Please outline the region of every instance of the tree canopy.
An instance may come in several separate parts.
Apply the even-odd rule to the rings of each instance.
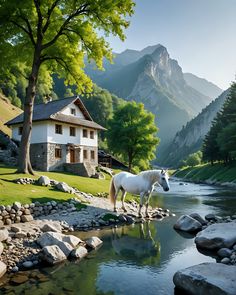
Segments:
[[[109,122],[109,129],[107,133],[108,145],[109,147],[115,154],[120,155],[128,162],[129,170],[131,170],[133,165],[137,165],[141,164],[147,166],[151,160],[155,158],[155,153],[159,140],[156,135],[157,135],[158,128],[155,125],[154,119],[154,115],[144,109],[144,105],[141,103],[132,102],[128,102],[118,107],[115,111],[113,117]]]
[[[213,165],[214,161],[223,161],[226,163],[230,162],[236,159],[236,83],[234,82],[231,86],[229,95],[226,100],[221,111],[217,115],[213,121],[212,126],[208,134],[206,135],[203,146],[203,160],[210,161]]]
[[[88,60],[93,60],[99,69],[102,69],[103,58],[112,59],[112,53],[108,43],[103,36],[113,35],[118,36],[122,41],[125,38],[124,31],[129,25],[128,19],[133,13],[134,2],[130,0],[29,0],[20,1],[16,0],[10,1],[0,0],[0,59],[1,71],[6,71],[12,72],[12,68],[18,63],[24,64],[24,72],[22,73],[27,80],[27,86],[24,103],[24,118],[23,129],[20,147],[19,162],[18,172],[33,173],[30,161],[29,151],[32,126],[32,121],[33,105],[35,100],[39,78],[43,71],[50,74],[57,73],[59,77],[64,77],[67,85],[77,85],[77,92],[90,92],[92,89],[92,83],[89,77],[84,73],[84,60],[85,54]],[[3,61],[7,58],[8,62]]]

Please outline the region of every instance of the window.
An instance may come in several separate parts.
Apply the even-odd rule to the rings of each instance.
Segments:
[[[71,126],[70,127],[70,136],[76,136],[76,128]]]
[[[58,134],[62,134],[62,125],[56,124],[55,127],[55,133]]]
[[[87,137],[86,138],[88,137],[88,133],[87,129],[83,129],[83,137]]]
[[[62,152],[61,148],[55,148],[55,158],[61,158],[62,156]]]
[[[90,131],[90,138],[93,139],[94,139],[94,131]]]
[[[76,113],[76,109],[74,108],[72,108],[70,109],[71,115],[74,115],[75,117]]]
[[[91,160],[94,160],[95,158],[95,152],[93,150],[90,152],[91,158]]]
[[[87,150],[83,150],[83,158],[86,159],[87,159]]]
[[[22,135],[23,129],[23,127],[22,126],[18,128],[18,135]]]

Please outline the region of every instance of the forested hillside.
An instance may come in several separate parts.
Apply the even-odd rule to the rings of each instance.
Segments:
[[[230,92],[226,99],[222,109],[217,115],[213,121],[211,128],[204,140],[203,149],[203,159],[212,163],[212,165],[214,161],[222,161],[226,164],[236,160],[236,83],[234,82],[230,88]]]
[[[178,166],[181,162],[184,159],[190,154],[194,153],[201,149],[203,142],[204,137],[210,129],[213,120],[222,107],[225,101],[228,94],[229,94],[229,90],[225,91],[205,108],[203,109],[201,113],[189,122],[183,127],[181,131],[177,132],[175,137],[173,141],[171,142],[166,150],[165,154],[163,158],[162,164],[168,166]]]

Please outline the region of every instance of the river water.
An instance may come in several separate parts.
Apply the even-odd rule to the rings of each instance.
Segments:
[[[180,215],[196,212],[203,216],[209,213],[213,213],[222,216],[236,214],[236,191],[220,187],[188,183],[182,185],[177,180],[171,182],[171,190],[165,194],[159,190],[152,198],[153,205],[166,208],[177,215],[173,217],[168,217],[161,221],[155,221],[112,229],[107,229],[84,233],[76,233],[80,238],[84,239],[93,235],[99,236],[103,241],[103,245],[97,250],[91,252],[85,259],[75,262],[67,262],[54,267],[46,268],[28,273],[31,278],[25,283],[18,286],[5,285],[4,288],[0,288],[0,294],[60,295],[65,294],[94,295],[137,295],[141,294],[150,295],[170,295],[175,294],[174,285],[172,279],[175,272],[180,269],[204,262],[216,262],[215,258],[197,250],[194,243],[194,237],[190,235],[182,235],[173,230],[173,224]]]

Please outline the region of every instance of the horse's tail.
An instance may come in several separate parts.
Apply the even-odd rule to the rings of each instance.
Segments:
[[[110,186],[109,197],[112,204],[116,203],[115,202],[115,195],[116,191],[114,183],[114,178],[113,176],[111,182]]]

